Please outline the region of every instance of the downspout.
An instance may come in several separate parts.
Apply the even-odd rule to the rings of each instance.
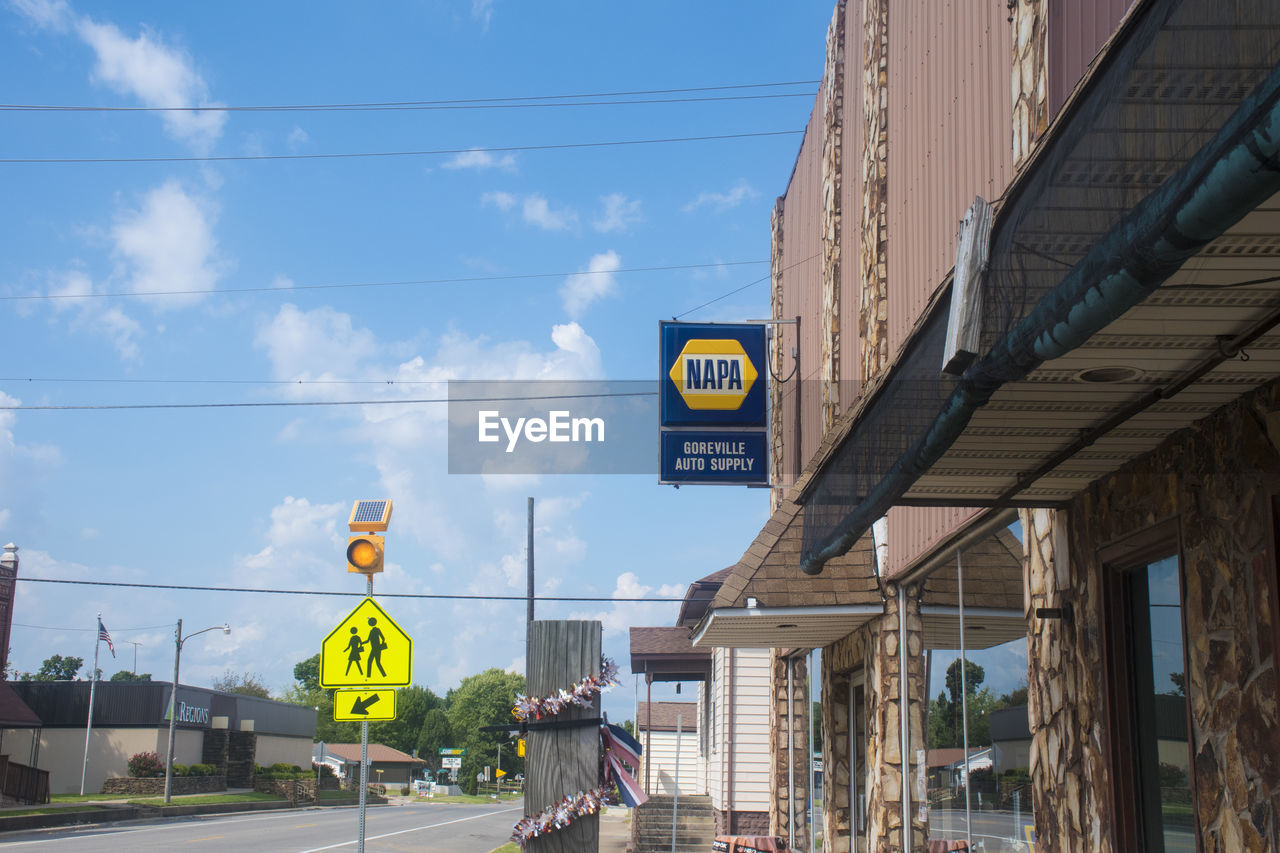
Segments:
[[[1005,338],[963,374],[927,432],[891,466],[888,472],[829,534],[801,558],[801,568],[808,574],[820,574],[825,562],[844,553],[954,444],[975,412],[1004,384],[1024,378],[1042,363],[1069,353],[1150,295],[1190,258],[1280,189],[1280,65],[1250,93],[1215,136],[1179,170],[1117,222]]]
[[[734,831],[733,818],[734,737],[734,721],[733,712],[735,697],[735,663],[736,649],[731,647],[728,651],[727,670],[727,693],[725,709],[726,757],[727,770],[726,775],[726,829],[731,835]]]
[[[788,655],[786,662],[787,688],[786,692],[787,702],[787,726],[788,740],[787,745],[788,779],[788,850],[795,850],[795,772],[794,749],[794,706],[793,683],[793,659]]]

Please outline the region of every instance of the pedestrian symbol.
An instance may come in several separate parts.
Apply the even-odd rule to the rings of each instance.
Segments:
[[[322,687],[392,687],[410,685],[412,678],[412,640],[372,598],[366,598],[323,640],[321,653],[320,682]]]
[[[341,689],[334,692],[334,720],[339,721],[392,720],[396,719],[396,689]]]

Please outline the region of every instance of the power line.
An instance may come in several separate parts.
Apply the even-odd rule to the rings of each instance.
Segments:
[[[531,273],[487,276],[302,285],[286,287],[272,286],[186,290],[144,291],[74,294],[25,294],[0,296],[0,301],[13,301],[118,298],[130,298],[274,292],[285,293],[296,291],[397,287],[447,284],[460,284],[558,278],[574,275],[586,276],[646,272],[659,272],[765,264],[767,260],[744,261],[636,267],[606,271],[586,271]]]
[[[183,591],[242,593],[281,595],[331,596],[366,596],[363,591],[336,591],[207,586],[42,578],[21,576],[16,579],[22,582]],[[392,598],[440,600],[528,601],[527,595],[400,593],[378,592],[379,598]],[[614,597],[592,596],[535,596],[535,601],[654,603],[681,603],[683,598]]]
[[[0,411],[64,411],[89,410],[203,409],[309,407],[451,403],[508,402],[572,399],[595,399],[621,397],[646,397],[657,396],[657,391],[645,392],[626,392],[540,395],[517,397],[437,398],[358,400],[348,401],[270,401],[248,402],[195,403],[104,404],[40,405],[0,405]]]
[[[770,280],[772,276],[772,270],[770,274],[736,288],[699,305],[673,316],[672,320],[677,320],[682,317],[695,312],[756,285]],[[815,259],[819,256],[815,254],[794,263],[784,268],[784,272]]]
[[[0,164],[9,165],[126,164],[159,163],[280,161],[321,160],[434,156],[474,153],[496,154],[518,152],[585,149],[758,138],[804,134],[802,130],[792,130],[646,139],[620,140],[584,143],[569,143],[479,148],[462,148],[367,152],[198,156],[192,155],[183,156],[48,158],[0,158]]]
[[[99,630],[96,628],[78,628],[34,625],[14,622],[12,626],[32,629],[76,632],[90,632],[95,633]],[[150,630],[167,629],[173,627],[173,623],[167,623],[162,625],[133,627],[117,628],[115,633],[119,636],[131,632]]]
[[[0,104],[1,111],[99,112],[268,112],[421,109],[464,107],[543,105],[536,102],[565,101],[550,106],[577,105],[576,101],[569,104],[568,99],[633,97],[645,95],[664,95],[817,85],[821,80],[806,80],[734,85],[569,94],[481,98],[337,103],[266,105],[215,105],[158,107],[144,106],[57,105],[51,104]],[[663,100],[658,102],[707,101],[758,98],[812,96],[813,92],[766,95]],[[616,103],[652,103],[656,101],[624,101]]]

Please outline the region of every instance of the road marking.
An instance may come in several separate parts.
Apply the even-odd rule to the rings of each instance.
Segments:
[[[415,832],[478,819],[494,815],[523,810],[523,806],[520,806],[488,813],[466,817],[434,824],[426,825],[373,836],[366,836],[366,841],[377,840],[411,832]],[[317,853],[325,851],[358,844],[358,839],[316,848],[311,848],[300,853]]]
[[[299,824],[295,825],[295,828],[307,828],[316,826],[320,825],[317,823],[310,823],[306,824]]]
[[[189,839],[186,843],[196,843],[200,842],[221,839],[226,837],[222,835],[216,835],[207,837],[195,839]]]

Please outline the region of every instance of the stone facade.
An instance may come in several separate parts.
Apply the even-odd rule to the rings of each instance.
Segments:
[[[1065,516],[1044,512],[1023,514],[1028,536],[1027,607],[1073,605],[1073,623],[1033,619],[1029,638],[1032,764],[1039,851],[1116,851],[1115,794],[1102,674],[1107,669],[1105,612],[1109,569],[1098,550],[1173,520],[1181,554],[1194,802],[1202,852],[1275,850],[1280,831],[1280,715],[1277,708],[1276,553],[1273,499],[1280,490],[1280,458],[1273,412],[1280,409],[1280,385],[1274,384],[1224,407],[1212,416],[1170,437],[1157,449],[1096,482],[1073,500]]]
[[[134,797],[159,797],[164,795],[165,781],[163,777],[146,778],[124,777],[110,777],[104,780],[101,790],[101,794]],[[171,793],[177,795],[211,793],[225,791],[228,786],[224,776],[176,776],[171,779]]]
[[[861,379],[864,384],[872,381],[887,364],[889,359],[887,239],[888,171],[888,0],[864,0],[864,52],[866,65],[863,70],[863,205],[861,227],[859,333],[861,337]]]
[[[794,795],[795,815],[794,839],[796,849],[807,849],[807,808],[810,784],[808,773],[808,744],[807,663],[803,655],[791,661],[791,691],[788,693],[788,660],[780,649],[772,649],[770,658],[772,687],[770,709],[771,754],[773,769],[770,781],[769,835],[790,839],[792,830],[790,808],[792,779],[795,785]]]
[[[226,773],[228,787],[252,787],[254,783],[254,773],[256,750],[256,736],[253,732],[233,731],[229,733]]]
[[[852,816],[849,809],[851,768],[849,764],[850,751],[849,708],[849,686],[851,677],[860,669],[866,671],[869,667],[872,632],[867,629],[849,635],[824,648],[821,655],[824,788],[824,821],[823,832],[825,848],[830,853],[851,853]],[[871,722],[868,718],[867,741],[878,739],[878,733],[871,730]],[[865,688],[869,701],[872,684],[866,679]],[[859,744],[864,753],[868,745]]]
[[[765,836],[771,835],[770,824],[770,817],[769,812],[733,810],[735,811],[715,810],[714,817],[714,831],[716,835]]]
[[[780,197],[776,200],[771,219],[771,285],[770,289],[771,319],[783,319],[783,281],[784,199]],[[784,475],[783,398],[783,381],[770,381],[768,385],[769,395],[771,481],[775,484],[782,484]],[[787,376],[788,349],[784,344],[784,326],[776,326],[770,341],[770,351],[768,355],[772,365],[772,376],[777,377]],[[775,512],[783,497],[784,489],[776,488],[770,491],[770,513]],[[798,372],[794,379],[793,390],[798,393],[800,385]],[[793,330],[791,336],[794,341],[798,330]]]
[[[314,778],[294,780],[266,779],[257,779],[253,787],[256,792],[275,794],[286,799],[292,804],[297,804],[301,802],[315,802],[317,797],[316,793],[317,783]]]
[[[1021,167],[1048,125],[1047,78],[1047,28],[1048,0],[1017,0],[1013,10],[1013,43],[1012,90],[1013,100],[1013,154],[1015,168]]]
[[[844,100],[845,78],[845,0],[840,0],[836,5],[828,31],[822,89],[823,129],[822,180],[822,307],[820,345],[822,403],[821,410],[823,431],[829,430],[841,413],[839,392],[841,336],[840,324],[842,268],[841,252]]]

